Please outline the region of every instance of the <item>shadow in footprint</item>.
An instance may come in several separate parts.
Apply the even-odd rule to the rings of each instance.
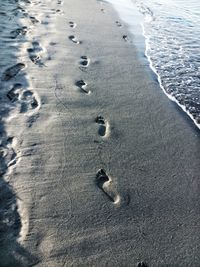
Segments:
[[[83,68],[87,68],[89,65],[90,61],[87,56],[81,56],[80,60],[79,64],[80,62],[80,67]]]
[[[76,82],[75,85],[80,88],[83,93],[90,94],[90,90],[87,89],[87,83],[82,80],[80,80]]]
[[[109,199],[112,202],[116,204],[117,203],[120,201],[120,197],[119,195],[114,188],[111,178],[107,175],[105,170],[103,169],[99,169],[96,175],[96,181],[97,185],[105,194]]]
[[[28,28],[25,26],[24,27],[16,29],[10,32],[11,35],[10,38],[14,39],[21,35],[22,36],[26,35],[27,31]]]
[[[29,90],[25,91],[24,91],[22,95],[21,99],[23,102],[22,101],[21,111],[22,113],[26,112],[31,109],[36,109],[38,106],[39,105],[38,102],[35,97],[33,93]]]
[[[73,43],[77,44],[81,44],[82,42],[77,40],[77,39],[74,35],[70,35],[69,38]]]
[[[126,41],[128,41],[128,36],[127,35],[123,35],[123,37],[122,38]]]
[[[41,22],[33,16],[31,16],[29,17],[33,25],[34,24]]]
[[[1,12],[0,10],[0,16],[6,16],[7,15],[6,12]]]
[[[75,23],[71,21],[70,20],[69,25],[71,28],[75,28],[76,27],[76,23]]]
[[[141,262],[139,262],[137,263],[137,267],[148,267],[143,261]]]
[[[24,17],[28,17],[28,14],[24,8],[19,5],[17,7],[12,10],[13,15],[17,17],[18,16]]]
[[[105,119],[101,116],[97,116],[95,120],[96,123],[99,124],[99,128],[98,132],[100,136],[104,137],[105,136],[107,132],[107,128]]]
[[[122,27],[122,24],[118,21],[116,21],[116,25],[119,27]]]
[[[127,42],[131,43],[131,42],[130,38],[126,35],[123,35],[122,37],[125,42]]]
[[[22,0],[22,2],[29,4],[33,3],[29,0]]]
[[[20,112],[23,113],[29,111],[27,110],[32,110],[37,108],[39,106],[38,102],[35,97],[33,92],[29,90],[24,89],[22,84],[18,83],[17,82],[7,94],[8,99],[13,103],[18,102],[21,104]]]
[[[15,164],[16,164],[17,160],[17,158],[16,160],[17,155],[15,151],[12,147],[9,147],[5,145],[1,145],[0,148],[0,175],[1,175],[5,174],[8,168],[9,167]]]
[[[19,63],[5,70],[2,76],[2,79],[0,80],[4,81],[8,81],[17,75],[21,70],[25,68],[25,64],[21,63]]]
[[[32,43],[32,48],[27,49],[27,51],[29,55],[30,60],[35,64],[39,66],[44,66],[44,62],[43,64],[40,54],[43,50],[39,43],[40,42],[35,41],[33,42]]]
[[[14,85],[11,90],[8,91],[7,95],[8,99],[12,102],[16,102],[19,98],[19,92],[18,92],[21,88],[22,90],[22,85],[19,83],[18,83]]]

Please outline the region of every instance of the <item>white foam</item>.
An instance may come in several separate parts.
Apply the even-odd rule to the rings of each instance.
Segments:
[[[192,119],[196,126],[200,129],[200,124],[197,123],[192,116],[186,109],[185,106],[180,104],[176,99],[176,98],[166,92],[163,85],[162,84],[161,78],[156,69],[153,65],[153,63],[149,55],[148,54],[148,47],[149,47],[148,43],[148,39],[146,36],[146,49],[145,54],[148,59],[149,63],[150,63],[150,67],[152,70],[157,76],[159,84],[161,88],[165,94],[169,99],[177,104],[182,108],[184,112],[186,112],[187,115]],[[145,37],[145,32],[143,27],[143,33]]]

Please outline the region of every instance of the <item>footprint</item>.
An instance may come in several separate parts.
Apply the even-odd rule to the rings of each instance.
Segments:
[[[50,24],[49,23],[49,21],[45,20],[41,21],[41,24],[46,25]]]
[[[28,14],[24,8],[20,6],[17,6],[16,8],[11,11],[12,12],[13,12],[15,16],[18,16],[19,13],[24,15],[26,18]]]
[[[10,148],[10,158],[7,165],[9,167],[15,165],[17,162],[17,154],[13,148]]]
[[[8,149],[2,146],[0,146],[0,175],[6,174],[5,173],[7,169],[6,158],[6,157],[8,153]]]
[[[71,21],[70,20],[69,25],[71,28],[75,28],[76,27],[76,23],[75,23]]]
[[[33,110],[34,109],[38,107],[38,102],[35,97],[32,91],[28,90],[26,91],[24,91],[21,99],[27,103],[29,103]]]
[[[0,175],[1,175],[5,174],[8,168],[9,167],[15,165],[17,161],[17,154],[13,148],[9,146],[0,146]]]
[[[147,266],[143,261],[138,263],[137,262],[137,267],[147,267]]]
[[[14,139],[16,138],[12,137],[9,137],[7,138],[7,142],[10,146],[12,144]]]
[[[80,80],[75,83],[77,87],[79,87],[82,91],[83,92],[87,94],[90,94],[90,90],[87,89],[87,83],[82,80]]]
[[[63,14],[63,11],[59,9],[56,9],[56,13]],[[48,17],[50,17],[49,15]]]
[[[27,49],[28,54],[29,52],[29,57],[33,63],[40,66],[44,66],[44,63],[43,63],[40,55],[43,50],[40,45],[39,42],[35,41],[33,42],[32,43],[32,48]]]
[[[109,199],[111,201],[115,203],[116,204],[120,201],[120,197],[119,195],[114,188],[111,178],[107,175],[105,170],[103,169],[99,169],[96,175],[96,181],[97,185],[106,195]]]
[[[87,56],[81,56],[80,61],[80,67],[84,67],[84,68],[88,67],[89,63],[90,63],[90,59],[87,58]]]
[[[8,15],[4,12],[0,11],[0,16],[5,16]]]
[[[19,98],[19,90],[22,89],[22,85],[20,84],[15,84],[11,90],[9,90],[9,93],[8,91],[7,96],[11,102],[16,102]]]
[[[35,24],[41,22],[33,16],[31,16],[29,17],[32,23]]]
[[[0,80],[4,81],[8,81],[17,75],[21,70],[25,68],[25,64],[21,63],[19,63],[5,70],[2,76],[2,79]]]
[[[43,50],[42,49],[38,41],[34,41],[33,43],[32,41],[32,45],[35,51],[39,52]]]
[[[28,90],[26,91],[24,91],[23,95],[23,99],[29,100],[29,99],[33,97],[33,92],[32,92]]]
[[[107,123],[104,118],[101,116],[97,116],[95,120],[96,123],[99,124],[99,128],[98,132],[101,137],[106,137],[104,136],[108,135],[109,127],[108,121]]]
[[[27,90],[23,92],[21,99],[21,113],[24,113],[28,111],[28,110],[32,110],[37,108],[39,106],[38,102],[35,97],[33,93],[33,92],[29,91],[31,90]]]
[[[75,36],[74,35],[70,35],[69,38],[73,43],[77,44],[81,44],[82,42],[77,40]]]
[[[33,3],[29,0],[22,0],[22,2],[24,2],[28,4],[29,4]]]
[[[122,27],[122,24],[118,21],[116,21],[116,25],[119,27]]]
[[[25,35],[27,32],[27,27],[25,26],[21,28],[19,28],[10,32],[11,36],[9,36],[13,39],[17,38],[19,35]]]
[[[36,122],[39,117],[39,113],[35,113],[37,114],[28,117],[26,123],[27,123],[27,127],[30,127],[28,128],[32,127],[32,125]]]
[[[127,35],[123,35],[122,37],[125,42],[126,42],[130,41],[129,37]]]
[[[23,113],[27,112],[28,110],[32,110],[37,108],[39,105],[39,104],[33,92],[29,90],[25,90],[22,85],[23,84],[15,84],[11,90],[7,93],[7,96],[12,103],[17,102],[21,105],[20,112]]]

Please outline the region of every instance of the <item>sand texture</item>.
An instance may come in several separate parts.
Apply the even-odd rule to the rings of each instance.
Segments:
[[[103,1],[89,0],[45,0],[41,1],[31,0],[1,1],[0,20],[0,116],[0,153],[0,267],[27,266],[50,267],[91,266],[103,267],[148,266],[156,267],[169,266],[179,267],[199,266],[200,258],[200,210],[199,206],[200,180],[199,172],[200,160],[199,131],[182,111],[164,95],[148,66],[147,58],[140,57],[134,45],[134,39],[111,5]]]

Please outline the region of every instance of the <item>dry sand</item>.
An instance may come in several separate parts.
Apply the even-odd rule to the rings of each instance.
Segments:
[[[23,0],[16,1],[7,0],[1,1],[0,64],[1,86],[0,96],[1,132],[0,229],[0,267],[29,266],[47,267],[92,266],[186,266],[199,266],[200,258],[200,216],[199,201],[200,185],[199,174],[200,154],[199,131],[187,117],[163,93],[148,66],[148,60],[140,58],[134,45],[134,38],[120,19],[111,5],[103,1],[89,0],[45,1]]]

